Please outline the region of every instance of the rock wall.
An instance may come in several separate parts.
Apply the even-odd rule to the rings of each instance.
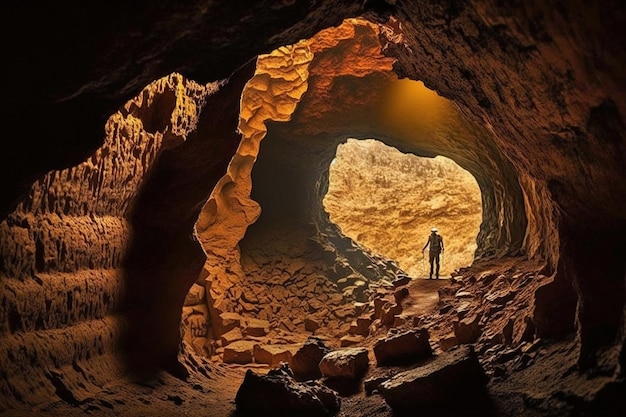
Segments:
[[[464,118],[451,104],[434,93],[397,80],[391,72],[392,61],[381,54],[377,26],[362,20],[350,20],[337,27],[322,32],[313,38],[259,57],[255,74],[247,84],[242,96],[239,129],[242,140],[225,176],[221,178],[200,214],[195,230],[208,257],[197,282],[205,291],[208,310],[191,306],[184,319],[190,324],[208,320],[207,333],[188,336],[201,353],[213,352],[215,347],[207,346],[223,337],[225,314],[233,312],[252,317],[263,315],[272,320],[273,329],[284,325],[295,330],[301,323],[270,306],[249,301],[259,297],[250,282],[274,281],[273,274],[266,266],[289,263],[285,248],[304,247],[302,251],[291,255],[292,262],[310,264],[322,274],[322,282],[330,279],[336,284],[350,276],[362,276],[366,285],[386,276],[391,282],[401,270],[375,257],[343,235],[330,222],[322,204],[328,182],[328,168],[338,143],[354,133],[378,137],[412,152],[431,155],[438,152],[455,158],[477,176],[481,188],[484,212],[483,223],[477,240],[479,256],[515,254],[520,250],[526,221],[520,189],[515,174],[496,149],[488,133]],[[284,282],[295,279],[301,269],[288,267]],[[308,293],[296,291],[294,308],[296,312]],[[337,303],[356,301],[341,284],[343,296]],[[311,248],[301,242],[317,242]],[[372,301],[367,296],[359,302]],[[264,255],[256,254],[261,247]]]
[[[194,129],[181,145],[163,151],[136,199],[131,217],[134,236],[124,261],[127,288],[120,311],[128,321],[129,329],[121,343],[127,361],[135,374],[148,376],[165,368],[178,376],[183,371],[178,360],[181,338],[181,311],[189,290],[197,282],[204,286],[206,275],[201,274],[207,255],[199,241],[195,226],[203,207],[227,170],[240,142],[240,136],[237,130],[240,100],[245,83],[252,77],[254,66],[249,64],[223,82],[219,90],[207,97]]]
[[[608,309],[618,312],[624,304],[624,263],[613,256],[615,250],[624,250],[624,202],[621,198],[625,188],[624,137],[615,127],[622,124],[625,109],[623,68],[624,52],[612,41],[610,32],[624,19],[624,10],[615,2],[594,3],[574,2],[566,4],[533,2],[520,5],[503,5],[488,1],[452,5],[451,7],[408,5],[392,26],[401,29],[385,48],[386,53],[397,58],[394,70],[401,76],[420,79],[440,94],[455,101],[467,115],[482,122],[492,133],[496,145],[520,174],[525,206],[529,219],[524,245],[530,255],[540,252],[549,260],[553,270],[558,269],[552,290],[542,289],[538,295],[544,317],[537,317],[541,333],[569,327],[577,304],[577,322],[597,326]],[[585,329],[580,333],[584,345],[598,346],[615,337],[618,326],[603,327],[603,337],[589,338]],[[581,252],[582,247],[594,248],[606,262],[599,265]],[[414,55],[428,56],[429,60],[416,60]]]
[[[67,6],[12,4],[5,11],[7,22],[22,22],[17,29],[6,25],[2,37],[14,40],[6,43],[4,53],[12,58],[11,79],[0,105],[9,136],[23,138],[13,141],[11,153],[1,153],[1,217],[5,217],[25,195],[33,182],[50,170],[61,169],[80,163],[103,144],[103,127],[110,116],[128,101],[139,95],[144,87],[154,81],[175,72],[180,73],[200,83],[207,83],[226,78],[257,55],[311,37],[321,29],[341,23],[344,17],[354,16],[363,11],[363,2],[355,0],[339,2],[326,0],[314,3],[302,0],[278,3],[266,0],[242,7],[233,3],[222,1],[208,5],[202,0],[194,0],[184,3],[167,0],[157,7],[148,2],[136,2],[130,5],[120,0],[113,0],[97,7],[87,4]],[[32,123],[32,114],[36,115],[40,123]]]
[[[197,283],[206,287],[208,333],[200,336],[188,335],[192,344],[201,346],[199,353],[215,352],[216,347],[206,346],[216,343],[229,328],[223,322],[230,312],[240,314],[244,319],[259,317],[270,322],[272,330],[305,331],[303,317],[311,312],[323,331],[339,336],[347,334],[352,317],[324,317],[320,309],[308,305],[309,294],[318,294],[317,287],[326,289],[329,306],[338,309],[360,299],[344,291],[348,284],[337,286],[337,281],[350,275],[361,276],[347,261],[328,254],[323,248],[329,239],[323,239],[316,245],[302,245],[315,236],[315,229],[300,223],[308,221],[310,212],[292,208],[309,207],[308,194],[315,189],[312,185],[295,182],[284,173],[295,171],[282,165],[281,156],[267,151],[259,152],[269,124],[288,123],[308,88],[311,78],[308,69],[317,52],[335,47],[339,39],[354,40],[353,24],[343,24],[339,28],[326,31],[311,40],[305,40],[293,45],[282,47],[257,59],[255,74],[247,83],[241,98],[241,109],[238,129],[243,137],[225,175],[219,181],[199,216],[195,230],[204,250],[208,256]],[[390,282],[395,271],[384,271],[382,262],[363,255],[364,265],[379,263],[377,274],[370,275],[375,281],[386,275]],[[266,223],[260,222],[262,232],[256,234],[256,228],[250,228],[262,214],[278,221],[265,227]],[[252,171],[270,169],[272,177],[261,181],[253,180]],[[284,187],[281,177],[290,182],[288,190],[276,199],[276,191]],[[246,253],[241,253],[239,244],[246,234]],[[260,206],[253,194],[262,196]],[[321,200],[315,203],[321,209]],[[338,251],[330,245],[332,253]],[[280,306],[291,306],[281,310]]]
[[[130,101],[107,121],[104,145],[82,163],[64,170],[52,171],[33,184],[28,195],[0,225],[0,285],[2,297],[0,312],[0,358],[3,376],[0,388],[3,399],[0,411],[25,403],[36,405],[59,397],[65,401],[78,402],[87,397],[90,391],[124,374],[127,366],[120,359],[118,345],[126,330],[126,319],[119,314],[129,285],[123,263],[133,239],[133,227],[130,220],[136,198],[162,150],[183,143],[188,132],[194,129],[205,98],[219,88],[217,84],[202,86],[186,80],[178,74],[172,74],[147,86],[140,96]],[[165,133],[147,133],[146,126]]]
[[[312,183],[325,176],[338,144],[350,137],[361,138],[376,138],[403,151],[425,156],[442,155],[450,158],[474,175],[481,190],[483,213],[483,222],[478,238],[477,256],[499,256],[519,254],[526,230],[526,218],[523,198],[516,172],[499,151],[488,131],[464,117],[451,102],[409,80],[398,80],[391,70],[392,61],[383,56],[376,26],[358,21],[351,29],[349,24],[321,35],[337,39],[332,48],[318,50],[310,67],[309,88],[290,123],[272,126],[267,136],[272,140],[280,142],[284,150],[275,158],[292,159],[281,163],[295,174],[288,180],[292,183],[299,177]],[[283,183],[279,189],[310,190],[312,186],[304,182],[296,185]],[[315,201],[323,197],[325,190],[322,195],[302,195],[308,203],[304,207],[314,207]],[[284,205],[284,199],[277,195],[270,199]],[[267,198],[265,204],[275,204]],[[294,208],[292,212],[305,211]]]

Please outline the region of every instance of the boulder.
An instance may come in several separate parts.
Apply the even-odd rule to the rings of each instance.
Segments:
[[[268,320],[258,319],[247,319],[245,331],[248,336],[260,337],[264,336],[269,332],[270,328],[270,324]]]
[[[223,363],[247,364],[252,363],[253,359],[253,350],[254,346],[258,342],[244,340],[240,340],[232,343],[225,347],[224,346],[223,359]]]
[[[321,327],[318,320],[313,319],[308,317],[304,319],[304,326],[306,331],[314,332],[316,330]]]
[[[400,413],[412,410],[426,409],[432,407],[439,407],[448,408],[451,404],[456,404],[472,397],[479,397],[482,392],[487,381],[487,377],[482,368],[472,347],[467,344],[453,349],[448,352],[436,357],[423,366],[398,373],[378,386],[378,391],[393,410]]]
[[[374,344],[373,350],[378,366],[385,366],[414,363],[420,360],[430,357],[433,353],[429,341],[429,335],[426,329],[416,329],[392,335],[388,337],[380,339]]]
[[[295,349],[294,345],[278,345],[256,344],[253,348],[253,355],[256,363],[266,364],[276,368],[282,362],[290,363]]]
[[[221,344],[222,346],[226,346],[236,341],[243,339],[243,336],[240,329],[238,328],[234,328],[221,336],[220,338]]]
[[[291,368],[296,378],[300,380],[311,379],[316,379],[321,377],[321,373],[319,369],[319,364],[323,358],[330,350],[319,337],[310,336],[301,347],[293,356],[291,362]]]
[[[369,365],[368,352],[366,348],[360,347],[346,348],[333,351],[326,354],[319,363],[319,368],[322,375],[328,378],[334,378],[357,379],[364,375]]]
[[[238,411],[247,415],[260,416],[285,416],[304,415],[312,417],[327,416],[340,408],[340,399],[334,391],[319,383],[311,380],[305,383],[297,382],[288,366],[284,365],[277,369],[270,370],[267,375],[259,375],[248,369],[235,397],[235,403]]]

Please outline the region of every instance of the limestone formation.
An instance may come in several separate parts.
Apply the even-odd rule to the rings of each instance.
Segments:
[[[184,142],[196,124],[204,100],[218,88],[217,84],[200,85],[174,73],[145,87],[141,95],[129,101],[109,118],[104,128],[104,143],[90,158],[75,166],[59,171],[52,171],[32,184],[28,198],[24,199],[9,217],[0,223],[1,280],[3,307],[2,339],[0,356],[5,374],[0,391],[6,393],[3,407],[19,406],[23,398],[33,395],[32,403],[44,403],[58,396],[46,369],[55,368],[56,379],[63,380],[67,390],[72,391],[74,387],[100,385],[118,378],[128,371],[128,366],[113,357],[115,347],[128,338],[125,321],[117,313],[126,307],[129,293],[140,293],[143,300],[151,300],[142,307],[142,312],[154,311],[152,326],[138,329],[131,325],[137,336],[150,334],[158,340],[162,331],[164,306],[159,304],[159,284],[152,282],[150,286],[134,286],[120,265],[128,252],[133,231],[129,213],[148,172],[152,170],[158,155],[163,149]],[[194,337],[203,338],[207,336],[206,310],[203,305],[183,306],[184,291],[177,306],[178,321],[172,330],[178,331],[181,319]],[[77,363],[88,358],[92,362],[116,362],[109,371],[89,374],[88,380]],[[148,133],[144,128],[157,113],[169,132]],[[150,351],[145,345],[135,363],[139,366],[145,361],[161,361],[165,358],[149,358]],[[15,360],[13,352],[22,351],[21,360]],[[33,369],[25,373],[23,367],[27,361]]]

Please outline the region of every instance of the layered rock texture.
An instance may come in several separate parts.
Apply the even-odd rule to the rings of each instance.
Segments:
[[[294,353],[311,334],[323,336],[338,348],[369,349],[389,330],[427,329],[434,354],[446,358],[456,345],[469,345],[490,379],[485,389],[498,411],[524,415],[619,415],[624,412],[626,238],[625,52],[619,40],[626,12],[620,2],[503,2],[299,1],[258,2],[247,8],[233,2],[141,2],[74,5],[8,5],[3,16],[16,25],[3,24],[9,76],[1,101],[7,147],[0,155],[0,414],[8,416],[99,412],[103,415],[206,415],[207,403],[217,415],[229,416],[242,373],[220,361],[251,362],[277,367],[282,357],[276,345]],[[401,266],[345,236],[324,210],[331,162],[346,139],[376,139],[407,154],[448,157],[474,177],[480,190],[482,211],[472,266],[458,269],[439,290],[437,307],[425,311],[417,306],[419,286]],[[357,397],[340,405],[350,415],[393,415],[380,396]],[[423,369],[410,373],[420,380],[430,372]]]
[[[119,359],[119,344],[130,321],[119,313],[125,306],[125,296],[134,292],[122,264],[132,244],[133,230],[129,213],[138,193],[161,150],[184,143],[188,132],[196,128],[199,108],[218,87],[217,83],[202,86],[184,79],[181,75],[174,74],[148,85],[139,97],[130,101],[110,118],[105,127],[105,144],[87,160],[77,166],[47,174],[32,186],[28,196],[0,225],[2,264],[2,350],[4,407],[12,407],[26,401],[31,404],[49,401],[58,395],[77,402],[92,389],[120,376],[126,371]],[[146,133],[145,124],[152,124],[164,133]],[[151,289],[134,289],[149,296]],[[25,373],[24,363],[31,364]]]

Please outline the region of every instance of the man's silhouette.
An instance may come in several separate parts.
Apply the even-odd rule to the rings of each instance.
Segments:
[[[440,261],[440,254],[444,251],[444,247],[443,238],[437,234],[437,229],[432,227],[431,232],[425,245],[422,250],[423,254],[427,247],[429,248],[429,256],[430,268],[429,279],[433,279],[433,267],[436,263],[435,269],[435,273],[436,279],[439,279]]]

